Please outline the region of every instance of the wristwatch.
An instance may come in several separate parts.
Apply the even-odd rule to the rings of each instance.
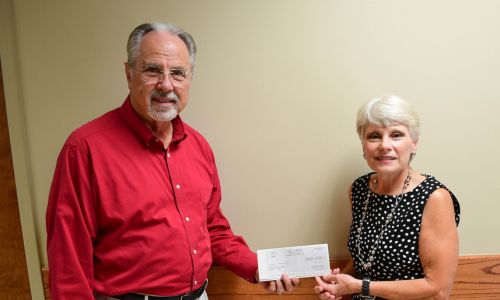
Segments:
[[[375,297],[370,295],[369,288],[370,282],[370,278],[368,277],[364,277],[362,281],[362,288],[361,295],[360,295],[362,299],[366,299],[369,300],[377,298]]]

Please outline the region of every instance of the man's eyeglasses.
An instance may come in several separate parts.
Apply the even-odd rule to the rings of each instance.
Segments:
[[[168,73],[164,71],[163,68],[155,65],[146,65],[139,69],[140,75],[141,80],[148,84],[157,84],[158,82],[162,82],[165,78],[165,72],[173,83],[179,83],[184,81],[188,79],[190,75],[189,71],[183,68],[179,67],[175,67],[168,69]]]

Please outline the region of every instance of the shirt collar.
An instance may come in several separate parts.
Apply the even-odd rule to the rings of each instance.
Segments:
[[[129,95],[126,99],[123,104],[120,108],[120,114],[122,118],[128,126],[131,131],[135,133],[142,143],[149,147],[152,141],[159,141],[155,136],[151,130],[132,107]],[[172,120],[173,130],[172,140],[171,143],[177,143],[185,139],[187,135],[185,131],[184,124],[182,120],[179,115]],[[157,144],[158,142],[152,143]]]

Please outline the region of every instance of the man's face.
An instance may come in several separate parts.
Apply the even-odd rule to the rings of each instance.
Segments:
[[[191,65],[189,59],[189,53],[187,48],[183,41],[178,37],[166,31],[153,31],[146,34],[142,39],[134,65],[130,65],[126,64],[126,72],[131,102],[134,109],[141,117],[144,121],[154,128],[162,122],[170,122],[186,105],[188,100],[191,83]]]

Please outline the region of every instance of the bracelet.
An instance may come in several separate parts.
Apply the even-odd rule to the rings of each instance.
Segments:
[[[370,296],[369,289],[370,282],[370,278],[366,277],[364,277],[362,281],[362,293],[360,293],[364,296]]]

